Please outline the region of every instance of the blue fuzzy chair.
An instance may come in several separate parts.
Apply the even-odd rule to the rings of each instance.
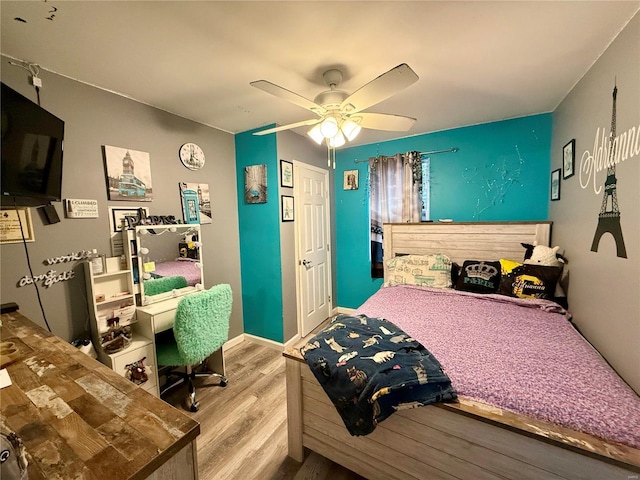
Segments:
[[[186,402],[186,407],[195,413],[198,409],[200,404],[196,401],[193,381],[196,376],[217,376],[220,380],[218,386],[226,386],[227,380],[223,375],[209,371],[206,367],[206,359],[223,345],[228,338],[229,322],[232,306],[232,292],[229,284],[219,284],[208,290],[187,295],[178,303],[173,328],[173,335],[166,335],[157,339],[156,346],[157,363],[159,367],[186,367],[186,371],[171,370],[167,375],[167,381],[161,389],[161,395],[181,384],[188,383],[189,393]],[[179,376],[176,381],[172,381],[172,377]]]

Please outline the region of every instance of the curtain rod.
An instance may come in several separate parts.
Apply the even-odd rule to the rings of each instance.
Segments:
[[[420,152],[420,155],[423,156],[438,154],[443,153],[455,153],[459,151],[459,147],[452,147],[454,148],[447,149],[430,151],[426,152]],[[356,159],[355,158],[354,163],[360,163],[367,162],[370,160],[360,160]]]

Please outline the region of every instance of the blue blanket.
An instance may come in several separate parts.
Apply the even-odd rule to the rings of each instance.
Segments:
[[[314,375],[333,403],[351,435],[367,435],[375,429],[376,425],[398,410],[440,402],[455,401],[457,395],[439,362],[423,346],[392,323],[385,320],[361,315],[357,316],[339,315],[325,329],[311,339],[301,348],[301,352]]]

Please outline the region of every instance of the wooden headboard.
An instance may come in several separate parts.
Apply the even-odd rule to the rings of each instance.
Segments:
[[[535,222],[495,222],[469,223],[465,222],[439,223],[392,223],[384,224],[384,237],[385,279],[387,275],[386,261],[400,254],[419,254],[424,255],[440,253],[448,255],[452,261],[461,265],[466,259],[485,260],[497,260],[504,258],[515,260],[522,260],[525,251],[521,243],[535,244],[549,246],[552,222]]]

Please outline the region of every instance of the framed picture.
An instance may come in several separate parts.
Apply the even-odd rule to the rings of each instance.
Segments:
[[[103,150],[106,169],[108,196],[109,200],[138,201],[153,201],[153,192],[151,179],[150,158],[149,153],[125,148],[104,145]]]
[[[284,187],[288,187],[292,188],[294,186],[293,181],[293,163],[285,160],[280,160],[280,164],[281,186]]]
[[[550,199],[553,201],[560,199],[560,175],[561,169],[557,169],[551,172],[551,192]]]
[[[179,186],[183,208],[184,221],[187,223],[193,223],[208,224],[212,223],[211,203],[210,198],[209,185],[206,183],[190,183],[180,182]],[[191,193],[195,193],[198,205],[199,217],[199,221],[188,221],[188,217],[193,217],[188,212],[193,213],[193,205],[189,206],[185,206],[185,198],[191,198],[190,195],[185,196],[185,191],[190,191]]]
[[[245,167],[244,184],[245,194],[244,192],[245,203],[252,204],[267,203],[267,168],[266,164]]]
[[[287,196],[283,195],[281,198],[281,202],[282,220],[284,222],[290,221],[294,221],[294,196]]]
[[[0,243],[22,243],[24,238],[24,242],[35,242],[35,237],[31,217],[30,209],[25,207],[19,207],[11,209],[3,209],[0,213]]]
[[[358,170],[348,170],[344,172],[343,183],[343,190],[358,190]]]
[[[125,208],[109,207],[109,216],[111,227],[112,233],[117,233],[122,231],[123,222],[126,222],[126,217],[139,217],[143,211],[145,216],[149,216],[149,211],[147,207],[132,208]]]
[[[563,178],[566,179],[574,175],[575,157],[575,139],[571,139],[563,148]]]

